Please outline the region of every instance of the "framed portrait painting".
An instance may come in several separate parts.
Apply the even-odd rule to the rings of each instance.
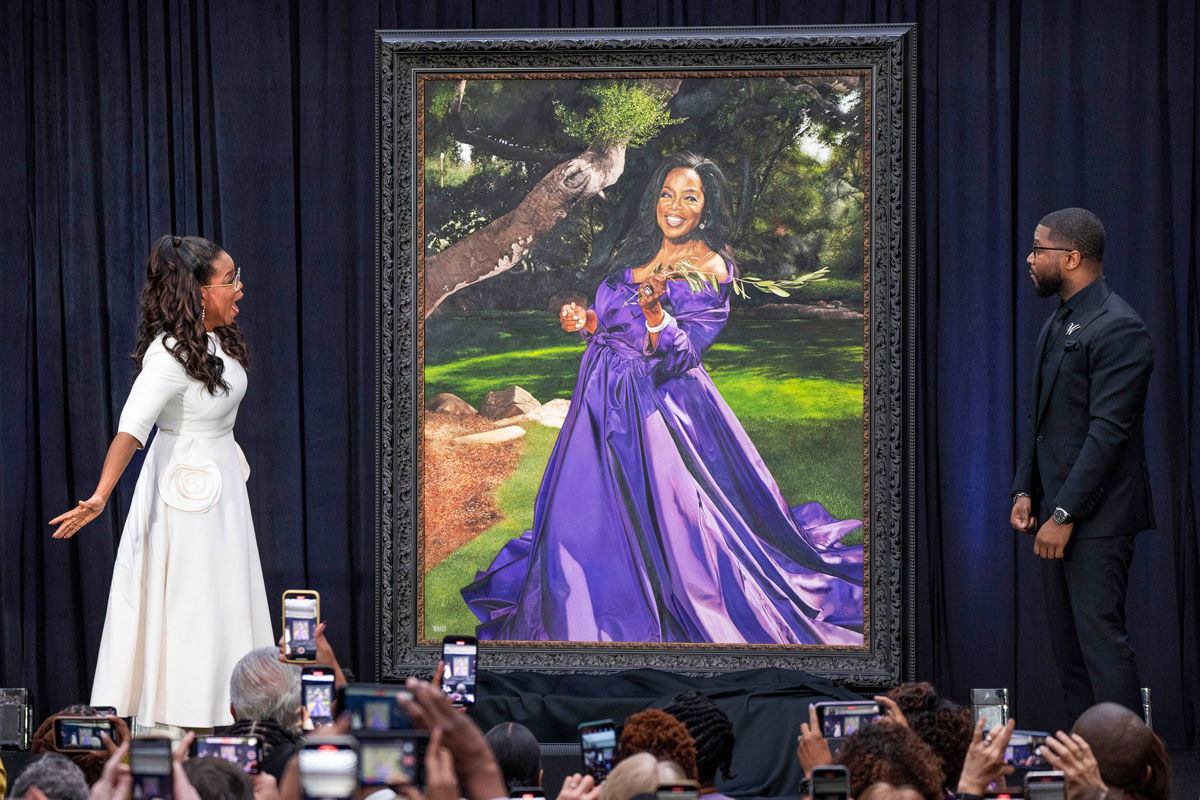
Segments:
[[[913,465],[914,33],[909,25],[847,28],[382,32],[377,35],[378,161],[378,668],[382,679],[402,677],[433,662],[444,635],[477,635],[488,668],[601,671],[650,666],[686,673],[784,665],[865,685],[892,683],[911,670]]]

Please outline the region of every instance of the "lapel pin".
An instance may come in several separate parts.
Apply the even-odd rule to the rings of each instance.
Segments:
[[[1067,326],[1066,335],[1068,336],[1072,335],[1074,332],[1082,327],[1082,325],[1078,323],[1071,323]]]

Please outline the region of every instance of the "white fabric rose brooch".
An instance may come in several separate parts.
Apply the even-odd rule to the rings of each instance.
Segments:
[[[171,462],[159,477],[158,482],[159,493],[167,505],[182,511],[197,513],[206,511],[216,503],[221,493],[222,479],[217,466],[207,454],[199,451],[192,442],[185,446],[182,451],[174,454]]]

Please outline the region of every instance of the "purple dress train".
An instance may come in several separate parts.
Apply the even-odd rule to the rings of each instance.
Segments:
[[[701,358],[728,320],[730,283],[693,292],[685,281],[668,281],[664,304],[673,318],[652,350],[629,269],[602,282],[593,307],[599,322],[583,356],[568,415],[551,454],[535,502],[533,528],[507,544],[461,593],[480,622],[476,635],[485,640],[823,644],[862,645],[862,547],[839,544],[861,521],[833,519],[818,502],[791,509],[746,433],[702,366]]]

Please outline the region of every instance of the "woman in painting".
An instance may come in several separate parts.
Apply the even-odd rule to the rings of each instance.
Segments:
[[[862,548],[842,546],[839,541],[862,523],[832,519],[817,502],[791,509],[743,428],[710,379],[700,359],[725,325],[736,266],[728,240],[732,225],[727,184],[716,164],[688,153],[667,157],[651,179],[641,202],[637,227],[622,245],[590,308],[566,304],[560,314],[563,330],[580,332],[587,342],[567,417],[550,457],[535,501],[533,529],[508,544],[462,594],[480,621],[478,637],[495,640],[819,644],[862,644]],[[680,263],[702,281],[681,280]]]

